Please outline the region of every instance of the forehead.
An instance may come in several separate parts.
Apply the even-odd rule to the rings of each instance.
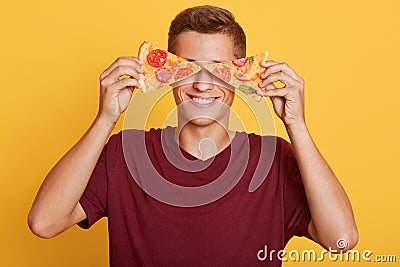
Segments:
[[[176,42],[176,46],[175,53],[179,56],[190,60],[201,61],[214,61],[221,62],[230,61],[236,59],[234,55],[233,50],[234,46],[232,37],[226,34],[217,33],[213,34],[207,34],[190,31],[182,33],[177,37]]]

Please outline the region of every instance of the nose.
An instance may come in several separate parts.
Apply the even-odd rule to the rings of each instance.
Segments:
[[[195,74],[195,77],[192,77],[196,80],[193,83],[193,88],[195,88],[200,91],[208,91],[212,89],[213,89],[214,83],[214,78],[211,73],[209,73],[206,69],[202,68],[199,72]]]
[[[208,91],[212,90],[212,89],[214,85],[212,83],[206,82],[194,82],[193,84],[193,88],[194,88],[200,91]]]

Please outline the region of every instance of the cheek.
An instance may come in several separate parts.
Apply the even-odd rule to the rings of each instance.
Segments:
[[[232,105],[234,99],[235,93],[232,91],[228,89],[223,90],[225,91],[224,93],[225,95],[226,101],[225,105],[226,104],[230,106]]]
[[[183,101],[180,99],[179,92],[179,87],[175,87],[177,88],[173,88],[173,94],[176,105],[178,105]]]
[[[192,85],[188,84],[185,84],[172,88],[175,101],[176,104],[178,105],[182,103],[187,100],[186,92],[190,91]]]

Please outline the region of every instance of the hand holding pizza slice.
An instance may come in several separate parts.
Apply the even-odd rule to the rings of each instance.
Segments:
[[[158,47],[147,42],[144,42],[139,49],[139,58],[143,60],[144,64],[143,67],[144,71],[139,81],[142,91],[146,92],[159,89],[168,86],[172,83],[182,80],[200,71],[201,67],[180,57],[159,48]]]

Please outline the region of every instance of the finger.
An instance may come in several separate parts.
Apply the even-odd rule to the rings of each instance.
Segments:
[[[138,73],[142,73],[143,71],[142,64],[143,66],[143,60],[139,59],[135,57],[120,57],[112,63],[101,75],[100,78],[100,80],[102,80],[110,74],[113,70],[119,66],[129,66],[134,68]]]
[[[301,84],[291,76],[283,72],[277,72],[279,73],[275,73],[271,74],[265,79],[261,82],[260,81],[259,87],[263,88],[264,87],[268,85],[279,81],[283,83],[287,86],[300,85],[301,87]]]
[[[263,61],[261,62],[261,66],[267,68],[274,65],[275,65],[280,63],[272,60],[266,60],[268,61]]]
[[[269,84],[264,87],[260,89],[256,90],[256,93],[261,96],[263,96],[263,93],[261,93],[265,90],[269,90],[280,89],[273,84]]]
[[[267,86],[261,87],[260,86],[261,82],[259,85],[259,87],[263,90],[271,90],[279,88],[277,87],[272,83],[270,84],[265,85]]]
[[[129,66],[125,66],[119,65],[107,76],[102,80],[102,84],[105,85],[113,84],[114,83],[119,80],[120,77],[124,75],[132,77],[131,79],[139,80],[140,78],[139,74],[133,67]]]
[[[262,79],[274,73],[280,72],[284,72],[293,77],[293,78],[301,83],[304,83],[304,81],[288,64],[284,62],[282,63],[278,63],[273,61],[269,62],[267,61],[265,65],[261,64],[267,68],[261,76]]]
[[[265,68],[265,69],[261,75],[261,77],[260,75],[261,79],[264,79],[267,75],[264,74],[268,67],[269,68],[271,66],[279,64],[279,62],[271,61],[273,60],[269,60],[267,61],[263,61],[261,62],[261,66]]]
[[[257,93],[260,95],[270,97],[283,97],[287,96],[290,92],[291,88],[287,87],[283,88],[281,88],[273,90],[257,90]]]
[[[140,85],[138,81],[134,79],[129,79],[129,78],[127,79],[119,80],[108,87],[108,90],[116,91],[120,91],[124,89],[128,89],[132,91],[133,91],[134,88],[140,88]]]

